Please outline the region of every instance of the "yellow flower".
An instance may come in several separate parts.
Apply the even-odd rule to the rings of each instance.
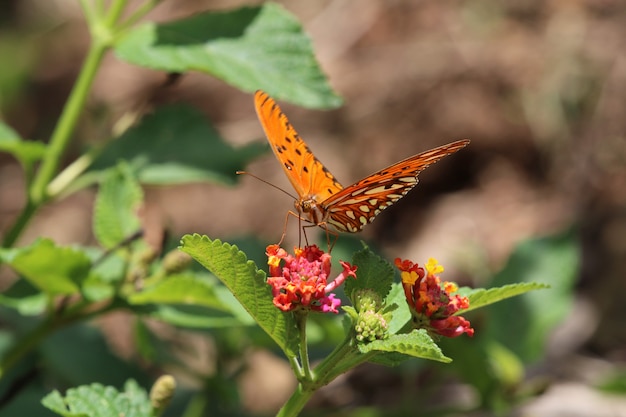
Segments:
[[[429,275],[436,275],[441,273],[444,271],[444,267],[442,265],[438,264],[438,261],[434,258],[429,258],[425,266],[426,269]]]

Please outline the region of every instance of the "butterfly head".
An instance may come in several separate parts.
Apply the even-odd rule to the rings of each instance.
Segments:
[[[295,207],[299,214],[303,214],[305,219],[316,225],[318,225],[326,221],[326,217],[327,212],[323,208],[316,200],[315,196],[306,196],[300,199],[299,199],[294,202]]]

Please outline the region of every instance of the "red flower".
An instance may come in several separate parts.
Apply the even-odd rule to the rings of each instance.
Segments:
[[[475,330],[470,327],[470,322],[464,318],[455,315],[458,311],[469,307],[469,301],[467,297],[452,294],[458,290],[457,284],[446,282],[441,283],[438,273],[443,272],[443,267],[432,257],[426,264],[425,269],[410,261],[397,258],[395,263],[401,273],[402,282],[406,298],[416,323],[427,323],[430,330],[447,337],[457,337],[464,333],[473,336]]]
[[[299,308],[305,308],[315,311],[339,313],[337,309],[342,302],[331,292],[343,283],[348,276],[356,277],[356,268],[347,263],[340,260],[343,270],[335,279],[328,283],[331,266],[331,255],[323,252],[316,245],[295,249],[295,256],[291,255],[277,245],[271,245],[266,248],[266,253],[268,257],[269,275],[267,282],[272,288],[274,305],[284,311],[290,311]]]

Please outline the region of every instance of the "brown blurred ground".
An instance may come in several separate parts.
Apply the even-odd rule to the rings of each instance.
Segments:
[[[626,287],[626,4],[620,0],[556,1],[463,1],[360,0],[311,2],[302,0],[281,2],[300,19],[311,36],[320,61],[334,88],[345,98],[345,106],[333,111],[315,111],[282,104],[283,109],[321,161],[345,184],[410,155],[460,138],[472,138],[471,146],[422,173],[418,188],[365,229],[363,237],[377,242],[389,257],[438,258],[454,274],[454,264],[495,272],[505,261],[516,242],[533,236],[554,233],[576,224],[581,232],[583,251],[579,293],[589,312],[577,317],[591,329],[588,341],[576,339],[564,353],[586,360],[592,355],[606,367],[626,360],[626,306],[621,299]],[[11,1],[3,5],[2,30],[36,38],[37,49],[27,89],[11,103],[3,118],[26,138],[45,138],[56,118],[75,77],[87,44],[87,35],[75,1]],[[108,125],[149,98],[153,104],[188,102],[202,110],[228,141],[237,144],[263,139],[250,96],[205,75],[189,74],[166,93],[159,89],[165,74],[133,67],[110,56],[99,74],[89,108],[70,159],[76,156],[82,144],[100,141]],[[285,211],[293,205],[289,198],[246,177],[239,187],[228,189],[205,185],[147,189],[148,217],[165,225],[174,237],[195,231],[223,239],[249,233],[273,243],[281,234]],[[62,243],[92,243],[90,220],[93,192],[86,191],[44,209],[30,227],[20,243],[26,243],[38,236],[50,236]],[[23,201],[21,170],[12,159],[0,154],[0,231],[7,228]],[[162,3],[150,18],[165,20],[208,9],[235,7],[245,2],[173,0]],[[273,156],[267,154],[248,170],[286,189],[290,188]],[[584,376],[567,373],[568,383],[585,390]],[[575,415],[609,415],[591,399],[585,402],[599,413]],[[624,401],[616,409],[626,416]],[[550,410],[550,415],[574,415]],[[610,412],[615,407],[599,400]]]

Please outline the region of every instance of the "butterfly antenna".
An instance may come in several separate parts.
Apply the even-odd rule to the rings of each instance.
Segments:
[[[280,191],[289,196],[295,200],[299,199],[285,190],[251,173],[244,171],[236,171],[237,176],[238,175],[248,175],[272,187]]]

